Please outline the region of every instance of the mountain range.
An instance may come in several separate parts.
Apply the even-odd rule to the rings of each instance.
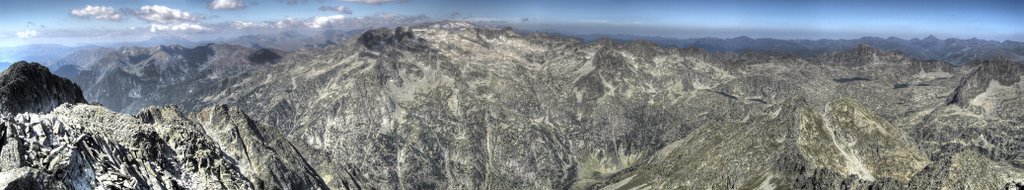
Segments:
[[[860,44],[866,44],[879,49],[894,51],[898,51],[916,59],[945,61],[954,64],[965,64],[974,60],[987,60],[1002,59],[1019,62],[1024,60],[1024,43],[1013,41],[997,41],[974,39],[940,39],[934,36],[928,36],[924,38],[905,39],[894,37],[883,38],[875,37],[865,37],[857,39],[788,40],[784,39],[760,38],[752,38],[744,36],[733,38],[700,38],[684,39],[623,35],[603,35],[591,34],[589,35],[579,35],[582,39],[590,41],[602,38],[610,38],[622,40],[644,40],[651,41],[664,46],[689,47],[699,48],[711,51],[725,51],[741,53],[763,53],[783,55],[793,55],[805,57],[812,57],[826,52],[837,51],[853,48]]]
[[[374,29],[340,38],[337,44],[282,50],[263,46],[215,43],[194,47],[172,46],[108,48],[79,51],[64,58],[53,73],[38,64],[18,62],[0,76],[0,110],[20,110],[28,105],[30,111],[5,111],[3,147],[0,151],[0,181],[10,187],[64,188],[241,189],[991,189],[1024,187],[1024,142],[1022,137],[1024,74],[1019,43],[926,38],[922,40],[880,39],[799,41],[743,38],[670,42],[643,40],[592,39],[480,26],[462,22],[439,22],[402,27]],[[56,99],[17,100],[26,90]],[[7,80],[41,75],[46,80]]]
[[[856,39],[821,39],[815,40],[793,39],[754,38],[743,36],[732,38],[675,38],[651,36],[641,36],[618,34],[587,34],[561,33],[557,31],[531,31],[523,30],[518,33],[548,33],[577,38],[587,42],[592,42],[602,38],[622,42],[637,40],[649,41],[664,46],[686,48],[691,47],[717,52],[751,53],[800,56],[807,58],[828,52],[850,49],[860,44],[866,44],[878,49],[901,52],[916,59],[945,61],[954,64],[965,64],[973,60],[986,60],[1003,59],[1019,62],[1024,61],[1024,43],[1013,41],[998,41],[975,39],[939,38],[932,36],[921,38],[906,39],[894,37],[883,38],[877,37],[864,37]],[[251,48],[263,48],[295,51],[304,48],[322,48],[332,45],[343,45],[347,38],[361,34],[365,29],[348,30],[298,31],[289,31],[243,35],[237,37],[195,41],[178,36],[156,36],[142,41],[118,43],[108,43],[78,46],[68,46],[52,44],[30,45],[0,48],[0,61],[33,60],[48,66],[55,67],[66,63],[58,63],[60,59],[76,56],[70,54],[80,51],[92,51],[96,49],[138,46],[143,47],[151,47],[163,45],[179,45],[185,47],[192,47],[211,43],[240,45]],[[492,28],[496,27],[476,25],[477,27]]]

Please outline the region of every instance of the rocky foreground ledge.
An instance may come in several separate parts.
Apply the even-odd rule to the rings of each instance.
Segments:
[[[34,63],[18,62],[0,76],[0,103],[5,114],[0,119],[0,189],[267,189],[328,189],[323,181],[296,152],[295,147],[283,140],[280,134],[264,125],[258,125],[236,108],[225,106],[216,106],[188,115],[181,113],[174,107],[150,107],[135,115],[118,114],[100,106],[85,104],[79,88],[69,81],[50,74],[46,68]]]

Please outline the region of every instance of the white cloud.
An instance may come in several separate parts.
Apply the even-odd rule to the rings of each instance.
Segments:
[[[325,11],[336,12],[340,14],[352,14],[351,10],[348,8],[344,6],[338,6],[334,7],[330,6],[322,6],[318,9],[321,11]]]
[[[145,6],[142,6],[139,10],[135,12],[135,16],[143,20],[153,23],[159,23],[163,24],[170,23],[185,22],[202,20],[204,18],[202,16],[194,14],[184,11],[167,7],[162,5],[149,5]]]
[[[33,30],[27,30],[29,31],[16,32],[16,34],[18,37],[23,39],[30,38],[38,36],[38,32]]]
[[[70,14],[75,17],[87,19],[92,19],[105,20],[118,21],[121,19],[121,15],[112,7],[87,5],[86,7],[77,9],[72,9]]]
[[[243,0],[213,0],[209,3],[209,7],[210,9],[219,10],[228,10],[241,9],[246,8],[246,5],[241,1]]]
[[[263,22],[259,22],[239,21],[232,21],[227,24],[232,28],[242,30],[240,29],[259,28],[266,28],[271,25],[269,24],[271,23]]]
[[[345,17],[344,15],[334,15],[330,16],[318,16],[311,19],[305,23],[306,26],[310,28],[322,28],[326,26],[331,26],[335,24],[340,23],[344,21]]]
[[[403,0],[341,0],[347,2],[360,3],[378,5],[387,3],[398,2],[406,2]]]
[[[301,24],[301,21],[299,21],[293,18],[289,17],[282,20],[274,22],[273,23],[272,25],[277,28],[281,29],[290,27]]]
[[[198,24],[190,23],[181,23],[177,24],[150,24],[150,32],[167,31],[197,31],[210,30],[210,28]]]

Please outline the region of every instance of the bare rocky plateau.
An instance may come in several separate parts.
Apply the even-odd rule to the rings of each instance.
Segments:
[[[7,189],[1018,189],[1024,187],[1024,63],[1009,59],[974,59],[962,64],[917,59],[896,51],[880,50],[867,45],[809,56],[708,51],[703,49],[665,47],[646,41],[584,40],[548,34],[518,32],[510,28],[490,28],[459,22],[441,22],[412,26],[370,30],[335,45],[291,51],[218,44],[190,48],[171,46],[112,49],[75,54],[83,59],[53,72],[37,63],[17,62],[0,76],[0,186]]]

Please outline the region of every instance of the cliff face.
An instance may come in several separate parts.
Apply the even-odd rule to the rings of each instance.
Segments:
[[[124,113],[134,113],[153,105],[163,105],[170,101],[179,101],[196,89],[190,85],[194,81],[212,79],[275,63],[286,52],[269,49],[255,49],[236,45],[216,44],[209,44],[190,48],[177,45],[171,45],[148,47],[134,47],[83,49],[62,59],[62,65],[55,70],[56,74],[69,79],[81,86],[84,96],[92,102],[99,103],[112,110]],[[153,93],[157,91],[167,91],[176,93]]]
[[[342,188],[358,182],[361,187],[390,188],[434,188],[551,189],[616,187],[701,188],[782,187],[799,188],[885,187],[902,188],[924,183],[923,171],[948,170],[934,163],[960,154],[976,154],[1007,166],[1020,162],[1008,153],[1020,150],[1021,139],[1008,135],[1019,129],[1020,111],[1013,110],[1021,87],[1019,70],[989,68],[1016,67],[1014,63],[997,61],[956,66],[947,63],[907,58],[898,52],[882,51],[865,45],[849,50],[822,54],[813,58],[708,52],[700,49],[665,48],[643,41],[623,43],[607,40],[585,43],[575,39],[543,34],[522,34],[510,29],[483,28],[464,23],[442,23],[369,31],[340,47],[293,52],[274,65],[211,81],[196,82],[197,94],[179,103],[184,109],[196,110],[215,104],[236,104],[258,122],[267,123],[283,131],[291,142],[310,147],[299,150],[331,187]],[[959,177],[963,181],[996,189],[1021,180],[1011,177],[994,180]],[[991,174],[1015,176],[1016,168]]]
[[[78,87],[69,81],[51,74],[42,65],[19,62],[0,75],[0,100],[4,101],[0,124],[0,184],[5,189],[209,189],[327,189],[324,183],[280,133],[252,121],[237,109],[224,106],[212,107],[209,111],[196,114],[204,116],[190,119],[173,107],[151,107],[133,116],[113,112],[103,107],[81,104],[85,101]]]

